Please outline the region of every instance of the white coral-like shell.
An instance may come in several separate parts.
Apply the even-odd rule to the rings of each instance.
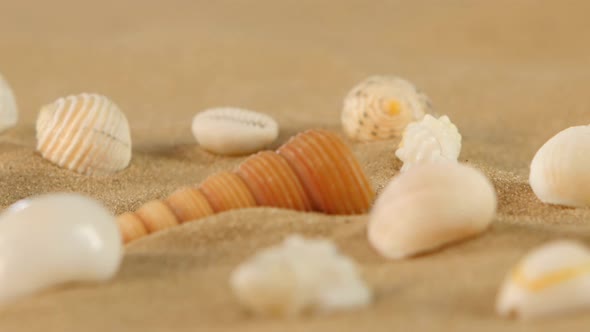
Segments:
[[[590,205],[590,126],[575,126],[562,131],[546,142],[538,151],[531,162],[529,182],[535,194],[542,202],[577,207],[586,207]]]
[[[81,94],[58,99],[57,101],[42,108],[37,119],[37,150],[48,160],[58,165],[83,174],[92,175],[107,175],[128,167],[131,157],[131,140],[128,122],[125,116],[115,104],[105,96],[94,94]]]
[[[414,121],[422,119],[426,113],[431,113],[431,105],[427,96],[421,92],[411,83],[401,78],[393,76],[372,76],[361,82],[352,89],[345,98],[341,118],[344,131],[350,138],[363,141],[386,139],[400,136],[408,124]]]
[[[8,83],[7,83],[0,74],[0,133],[16,125],[18,118],[18,111],[14,95]]]
[[[368,229],[368,237],[373,247],[383,256],[392,259],[400,259],[436,249],[444,245],[476,235],[484,231],[494,218],[497,204],[495,189],[485,175],[475,168],[455,162],[441,161],[417,165],[395,177],[379,196],[370,214]]]
[[[440,160],[457,161],[459,155],[461,150],[461,136],[456,126],[450,120],[447,116],[443,116],[438,119],[428,114],[420,121],[410,123],[405,130],[401,141],[396,152],[396,156],[403,162],[402,172],[419,163],[436,161]]]
[[[504,316],[516,316],[522,319],[532,319],[578,311],[583,309],[590,310],[590,253],[584,245],[570,240],[559,240],[542,246],[527,254],[517,266],[513,268],[506,278],[499,294],[496,305],[497,312]]]
[[[332,242],[324,240],[305,239],[299,236],[291,236],[281,244],[266,249],[258,253],[252,258],[238,267],[233,273],[231,279],[231,285],[239,301],[247,308],[257,314],[286,316],[293,315],[309,309],[313,310],[328,311],[353,308],[367,305],[371,299],[371,292],[361,279],[354,263],[348,258],[340,254]]]
[[[217,154],[226,155],[240,155],[252,153],[262,149],[275,141],[279,133],[279,127],[276,121],[269,116],[258,112],[232,107],[222,107],[209,109],[199,113],[193,118],[192,129],[193,133],[197,141],[204,149]]]

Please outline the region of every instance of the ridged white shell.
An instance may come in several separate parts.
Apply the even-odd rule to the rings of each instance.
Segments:
[[[11,88],[0,74],[0,133],[16,125],[18,118],[18,111],[14,95]]]
[[[105,96],[94,94],[81,94],[61,98],[51,104],[44,106],[39,113],[36,126],[37,130],[37,149],[43,157],[58,165],[83,174],[92,175],[106,175],[122,170],[128,166],[131,158],[131,140],[128,122],[125,116],[115,104]]]
[[[534,192],[541,201],[547,203],[578,207],[585,207],[590,206],[590,126],[575,126],[562,131],[550,139],[538,151],[531,162],[529,182]]]
[[[229,107],[216,108],[208,109],[197,114],[193,119],[192,130],[195,137],[200,146],[206,150],[221,155],[240,155],[253,153],[262,149],[275,141],[279,133],[279,127],[276,121],[268,115],[244,109]]]
[[[327,240],[318,240],[306,239],[299,236],[291,236],[281,244],[266,249],[258,253],[251,259],[237,267],[231,278],[231,285],[239,301],[247,308],[257,314],[287,316],[294,315],[305,310],[333,311],[358,307],[366,305],[371,301],[371,292],[361,279],[353,261],[339,253],[334,244]]]
[[[496,305],[497,312],[504,316],[516,316],[522,319],[532,319],[578,311],[584,309],[590,311],[590,253],[584,245],[570,240],[559,240],[537,248],[525,256],[522,260],[508,275],[500,291]]]
[[[461,150],[461,136],[456,126],[450,120],[447,116],[443,116],[438,119],[428,114],[422,120],[411,123],[406,127],[401,141],[396,152],[396,156],[403,162],[402,172],[419,163],[436,161],[440,160],[457,161],[459,155]]]
[[[431,112],[431,105],[427,96],[421,92],[411,83],[401,78],[393,76],[372,76],[361,82],[352,89],[345,98],[341,118],[344,131],[350,138],[363,141],[386,139],[400,136],[408,124],[414,121],[422,119],[426,113]]]
[[[417,165],[395,177],[386,187],[377,200],[370,214],[368,229],[368,235],[370,242],[377,251],[385,257],[392,259],[399,259],[433,250],[449,243],[473,236],[484,231],[495,216],[497,201],[494,187],[484,174],[473,168],[456,162],[441,161]]]

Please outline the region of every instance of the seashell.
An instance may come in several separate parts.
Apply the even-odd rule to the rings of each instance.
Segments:
[[[17,106],[14,95],[11,88],[0,74],[0,133],[16,125],[18,118],[18,111]]]
[[[565,129],[550,139],[538,150],[531,163],[529,181],[534,193],[542,202],[546,203],[578,207],[585,207],[590,206],[590,174],[588,170],[590,166],[590,156],[587,152],[590,148],[590,126],[578,126]]]
[[[190,187],[182,188],[176,191],[166,198],[165,202],[171,209],[177,218],[181,223],[202,218],[213,214],[214,212],[206,197],[196,188]]]
[[[393,76],[371,76],[358,84],[345,96],[341,120],[344,131],[350,138],[362,141],[369,141],[393,138],[400,136],[407,125],[412,122],[423,118],[425,114],[432,112],[429,98],[411,83],[404,79]]]
[[[127,212],[122,214],[117,217],[117,224],[121,233],[122,237],[124,243],[126,243],[145,236],[149,233],[145,226],[137,214],[133,212]]]
[[[60,193],[40,196],[19,201],[0,214],[0,260],[2,264],[0,271],[0,304],[4,304],[35,293],[53,286],[73,281],[104,281],[114,276],[118,269],[122,258],[121,236],[117,228],[114,216],[103,206],[95,200],[75,194]]]
[[[246,159],[236,170],[236,172],[249,188],[256,200],[258,206],[268,206],[305,211],[311,211],[311,203],[294,171],[290,167],[287,161],[275,152],[267,151],[263,151]]]
[[[129,127],[126,117],[113,102],[106,97],[95,94],[81,94],[61,98],[51,104],[44,106],[39,113],[36,126],[37,132],[37,150],[48,160],[62,167],[87,175],[107,175],[126,168],[129,164],[131,157],[131,143]]]
[[[348,147],[333,133],[323,130],[309,130],[292,138],[288,142],[278,149],[278,154],[285,158],[300,180],[312,202],[315,210],[330,214],[361,214],[367,212],[374,198],[374,193],[358,162]]]
[[[237,267],[232,274],[230,284],[237,298],[242,305],[254,313],[264,315],[292,316],[307,310],[324,311],[331,311],[351,309],[368,305],[371,300],[371,291],[361,278],[353,261],[339,253],[332,241],[306,239],[299,236],[290,236],[281,244],[262,250],[249,260]]]
[[[496,305],[497,312],[503,316],[515,316],[521,319],[535,319],[583,310],[590,310],[590,253],[585,246],[577,242],[569,240],[559,240],[542,246],[527,254],[522,260],[507,276],[500,291]]]
[[[471,167],[457,163],[443,161],[417,165],[394,178],[386,187],[376,202],[371,212],[368,227],[368,236],[371,244],[384,258],[399,259],[434,250],[444,245],[477,235],[485,230],[494,218],[497,202],[494,187],[482,172]]]
[[[224,108],[212,108],[199,113],[194,117],[192,125],[192,130],[195,137],[200,146],[206,150],[217,154],[226,155],[240,155],[253,153],[262,149],[275,141],[278,136],[279,130],[277,122],[270,117],[264,114],[244,109],[226,107]]]
[[[255,199],[245,183],[239,176],[233,173],[225,171],[223,171],[210,176],[204,180],[199,187],[199,189],[207,199],[213,209],[214,212],[217,213],[233,209],[238,209],[256,206],[256,202]]]
[[[443,160],[453,161],[457,161],[459,155],[461,150],[461,137],[456,126],[450,120],[447,116],[443,116],[438,119],[427,113],[422,120],[411,123],[406,127],[401,141],[396,152],[396,156],[403,162],[402,172],[419,163]]]
[[[151,233],[179,225],[179,221],[169,207],[161,200],[152,200],[141,206],[135,213],[141,221],[149,233]]]

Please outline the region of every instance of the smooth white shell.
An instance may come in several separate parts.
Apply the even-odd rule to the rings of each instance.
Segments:
[[[371,76],[355,86],[345,97],[341,117],[341,121],[345,132],[350,138],[363,141],[386,139],[400,136],[408,124],[414,121],[422,119],[426,113],[431,112],[431,106],[428,97],[407,80],[393,76]]]
[[[473,236],[485,230],[495,216],[497,201],[494,187],[484,174],[473,168],[459,163],[443,161],[417,165],[395,177],[386,187],[380,195],[370,213],[368,228],[368,237],[373,247],[383,256],[392,259],[398,259],[433,250],[449,243]]]
[[[117,271],[122,258],[122,241],[114,216],[104,207],[93,199],[74,194],[61,193],[41,196],[19,201],[0,214],[0,305],[56,285],[72,281],[100,281],[110,279]]]
[[[237,267],[231,278],[231,286],[239,301],[247,308],[257,314],[289,316],[309,309],[323,311],[328,311],[348,309],[367,305],[371,299],[371,292],[361,279],[353,261],[339,253],[333,243],[327,240],[317,240],[305,239],[299,236],[291,236],[281,244],[266,249],[258,253],[254,257]]]
[[[252,153],[262,149],[275,141],[279,133],[279,128],[277,122],[269,116],[264,114],[248,110],[237,108],[225,107],[223,108],[212,108],[199,113],[193,118],[192,130],[195,137],[200,146],[206,150],[217,154],[226,155],[239,155]]]
[[[590,206],[590,126],[576,126],[563,130],[548,141],[538,150],[531,163],[530,170],[529,182],[535,194],[542,202],[577,207],[585,207]]]
[[[18,111],[14,95],[10,87],[0,74],[0,133],[16,125],[18,118]]]
[[[519,264],[508,274],[500,291],[496,305],[497,312],[504,316],[516,316],[522,319],[532,319],[582,310],[590,310],[590,253],[586,247],[580,243],[569,240],[560,240],[541,246],[525,256]]]
[[[411,123],[406,127],[401,141],[396,152],[396,156],[404,163],[400,171],[405,171],[414,165],[420,163],[444,160],[456,162],[461,150],[461,136],[456,126],[450,120],[447,116],[443,116],[438,119],[427,113],[422,120]]]
[[[106,175],[114,173],[127,167],[131,159],[131,139],[128,121],[117,105],[104,96],[93,94],[81,94],[61,98],[51,104],[45,106],[41,109],[36,123],[37,135],[37,150],[48,160],[62,167],[87,175]]]

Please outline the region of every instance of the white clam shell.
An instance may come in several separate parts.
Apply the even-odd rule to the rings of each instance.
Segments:
[[[330,311],[354,308],[366,305],[371,301],[371,292],[361,279],[353,261],[340,254],[332,242],[325,240],[317,240],[305,239],[299,236],[291,236],[281,244],[266,249],[258,253],[254,257],[237,267],[231,278],[231,285],[237,298],[245,307],[257,314],[287,316],[294,315],[306,310]]]
[[[14,95],[11,88],[0,74],[0,133],[16,125],[18,118],[18,111],[17,106]]]
[[[420,163],[444,160],[457,162],[461,149],[461,136],[456,126],[450,120],[447,116],[443,116],[438,119],[427,113],[422,120],[411,123],[406,127],[401,141],[396,152],[396,156],[404,163],[400,171],[405,171],[414,165]]]
[[[417,165],[395,177],[386,187],[380,195],[370,213],[368,228],[368,236],[371,244],[384,258],[399,259],[433,250],[449,243],[470,237],[482,232],[488,227],[495,215],[497,200],[494,187],[484,174],[473,168],[459,163],[443,161]]]
[[[0,304],[4,304],[55,285],[73,281],[102,281],[111,278],[117,271],[122,258],[122,242],[115,218],[107,209],[93,199],[74,194],[61,193],[40,196],[19,201],[0,214],[0,290]]]
[[[62,167],[87,175],[108,175],[124,169],[129,165],[131,158],[131,139],[128,121],[117,105],[104,96],[95,94],[81,94],[61,98],[51,104],[45,106],[41,109],[36,123],[37,135],[37,150],[48,160]]]
[[[535,194],[542,202],[554,204],[578,207],[586,207],[590,205],[590,126],[575,126],[562,131],[546,142],[538,151],[531,162],[529,182]]]
[[[192,125],[192,131],[197,141],[202,148],[211,152],[222,155],[240,155],[253,153],[262,149],[275,141],[279,133],[279,127],[276,121],[269,116],[261,113],[243,109],[230,107],[215,108],[208,109],[199,113],[194,117]]]
[[[506,278],[499,294],[496,305],[497,312],[504,316],[515,316],[521,319],[535,319],[582,310],[590,310],[590,253],[586,247],[580,243],[569,240],[559,240],[544,245],[527,254],[517,266],[513,268]]]
[[[363,141],[386,139],[400,136],[408,124],[414,121],[419,120],[426,114],[431,112],[431,105],[428,97],[407,80],[393,76],[371,76],[355,86],[345,97],[341,117],[341,121],[345,132],[350,138]]]

